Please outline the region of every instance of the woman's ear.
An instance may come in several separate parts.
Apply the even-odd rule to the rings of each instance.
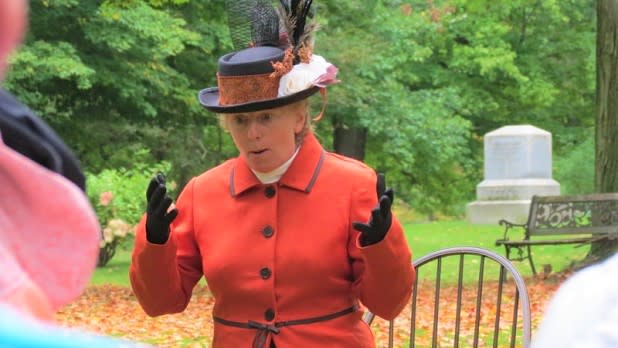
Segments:
[[[304,127],[305,129],[306,119],[308,116],[306,109],[300,107],[295,110],[296,119],[295,117],[295,121],[294,132],[295,134],[299,134],[303,131]]]
[[[306,128],[308,120],[306,119],[309,117],[308,112],[308,107],[307,100],[303,100],[293,104],[292,107],[294,109],[290,110],[294,113],[295,117],[294,133],[299,134]]]

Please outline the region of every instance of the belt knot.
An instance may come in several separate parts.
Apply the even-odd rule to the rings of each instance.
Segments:
[[[269,332],[276,334],[279,334],[280,330],[278,327],[273,324],[266,324],[250,320],[248,323],[249,328],[251,328]]]

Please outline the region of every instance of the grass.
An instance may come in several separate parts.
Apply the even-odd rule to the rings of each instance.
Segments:
[[[91,284],[96,285],[107,284],[111,284],[125,286],[130,286],[128,272],[131,256],[130,246],[125,246],[122,248],[118,248],[114,256],[105,267],[100,267],[96,269],[91,279]]]
[[[495,247],[495,240],[503,238],[503,227],[496,225],[472,225],[465,221],[447,221],[443,222],[423,223],[408,223],[403,225],[415,259],[436,250],[449,247],[464,246],[479,247],[494,251],[501,255],[505,256],[504,247]],[[566,269],[575,261],[583,259],[588,251],[589,247],[576,247],[572,245],[551,245],[547,246],[534,246],[532,249],[533,259],[538,273],[545,267],[557,272]],[[527,261],[512,263],[524,277],[532,276],[532,269]],[[519,234],[509,234],[511,239],[523,238],[523,231]]]
[[[497,248],[494,244],[495,240],[503,237],[503,231],[501,226],[493,225],[472,225],[465,221],[439,221],[441,222],[419,223],[412,222],[404,223],[407,239],[415,259],[428,253],[442,248],[458,246],[471,246],[480,247],[495,251],[505,256],[504,247]],[[570,266],[572,262],[582,259],[588,251],[589,247],[575,247],[571,245],[556,245],[554,246],[536,246],[532,248],[534,262],[538,272],[549,265],[554,272],[562,270]],[[105,267],[97,268],[91,280],[92,284],[110,284],[129,286],[128,271],[130,263],[130,245],[118,249],[115,256]],[[526,277],[533,275],[528,262],[514,262],[515,267]],[[511,239],[518,238],[514,234]]]

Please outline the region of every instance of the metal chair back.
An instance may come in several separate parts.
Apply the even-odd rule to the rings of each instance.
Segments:
[[[495,252],[475,247],[455,247],[436,251],[424,256],[413,262],[417,272],[417,278],[412,295],[409,319],[405,314],[409,313],[406,309],[396,319],[389,322],[388,348],[394,347],[394,336],[402,337],[401,326],[402,321],[405,326],[403,336],[410,335],[409,347],[433,347],[513,347],[517,344],[518,328],[521,328],[520,341],[524,348],[529,347],[531,334],[531,318],[528,292],[523,278],[510,261]],[[371,326],[375,316],[372,312],[367,312],[362,319]],[[456,283],[451,284],[442,283],[445,276],[451,279],[456,278]],[[432,271],[430,264],[436,268],[433,276],[424,270]],[[423,279],[435,277],[435,279],[423,280],[419,289],[419,277]],[[445,298],[446,291],[451,291],[450,297]],[[423,297],[428,288],[431,295]],[[461,327],[465,320],[465,327]]]

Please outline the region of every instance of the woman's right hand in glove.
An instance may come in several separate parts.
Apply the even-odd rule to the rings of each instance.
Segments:
[[[164,244],[168,240],[170,231],[170,225],[178,213],[177,209],[168,210],[173,201],[170,197],[166,195],[165,177],[162,173],[158,173],[151,181],[146,193],[147,201],[146,233],[146,237],[149,242],[155,244]]]

